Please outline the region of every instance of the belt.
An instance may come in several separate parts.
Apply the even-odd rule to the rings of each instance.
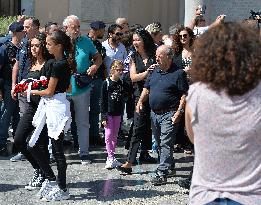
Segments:
[[[155,114],[160,115],[164,114],[171,111],[175,111],[179,108],[176,106],[174,107],[166,108],[166,109],[152,110]]]

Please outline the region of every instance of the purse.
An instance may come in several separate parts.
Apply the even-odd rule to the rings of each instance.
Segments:
[[[75,80],[76,84],[79,88],[83,88],[88,86],[93,80],[93,77],[88,75],[87,73],[74,73]]]

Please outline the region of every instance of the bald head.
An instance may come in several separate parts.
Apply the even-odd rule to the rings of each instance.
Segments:
[[[124,18],[120,17],[122,18],[117,18],[115,22],[116,24],[121,26],[123,28],[122,31],[124,33],[128,32],[129,30],[129,26],[128,22],[126,18]]]
[[[158,47],[156,51],[156,60],[159,65],[161,69],[165,71],[169,69],[172,63],[173,53],[174,55],[173,49],[166,45],[162,45]]]

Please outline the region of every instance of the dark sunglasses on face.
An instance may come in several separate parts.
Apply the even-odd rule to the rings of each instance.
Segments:
[[[185,38],[189,37],[188,36],[187,34],[182,34],[184,35],[179,35],[180,38],[184,37]]]
[[[124,35],[123,34],[122,32],[118,32],[116,33],[115,34],[115,35],[120,36]]]

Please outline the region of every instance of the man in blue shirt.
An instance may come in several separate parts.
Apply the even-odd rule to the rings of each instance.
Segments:
[[[65,18],[63,22],[63,26],[66,32],[71,38],[74,43],[75,49],[75,58],[77,65],[77,73],[86,73],[90,76],[92,76],[96,73],[102,62],[101,56],[96,49],[90,38],[87,37],[80,34],[80,21],[78,17],[74,15],[70,15]],[[81,160],[81,164],[87,164],[91,163],[89,156],[89,117],[90,95],[90,91],[91,87],[87,86],[82,88],[77,87],[74,75],[71,78],[71,87],[72,89],[70,94],[74,105],[75,116],[75,120],[77,129],[78,140],[79,146],[79,153]]]
[[[156,52],[156,60],[158,64],[155,64],[150,67],[151,72],[145,84],[141,95],[136,107],[136,111],[139,113],[143,106],[143,102],[149,97],[149,102],[151,109],[152,128],[156,142],[159,148],[160,162],[156,170],[156,172],[151,181],[155,185],[159,185],[167,183],[167,177],[170,173],[173,174],[174,170],[173,151],[176,135],[180,119],[184,112],[185,96],[188,90],[188,84],[185,71],[176,67],[172,62],[174,50],[165,45],[161,45]]]

